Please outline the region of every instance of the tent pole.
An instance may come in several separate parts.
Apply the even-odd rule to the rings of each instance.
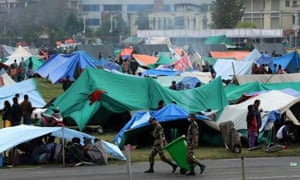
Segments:
[[[63,166],[65,166],[65,144],[64,131],[64,127],[62,127],[62,148],[63,146],[62,156]]]

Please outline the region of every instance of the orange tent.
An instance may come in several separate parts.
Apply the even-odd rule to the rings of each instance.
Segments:
[[[211,56],[214,58],[218,58],[231,59],[229,58],[233,59],[233,58],[239,61],[245,58],[250,52],[248,51],[210,51]]]
[[[155,64],[157,62],[158,58],[159,57],[149,56],[151,55],[136,54],[131,55],[134,57],[134,58],[139,64],[143,66],[147,66],[151,64]]]

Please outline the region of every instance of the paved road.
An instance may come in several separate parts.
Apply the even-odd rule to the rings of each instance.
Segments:
[[[60,180],[58,179],[68,180],[128,180],[130,176],[128,174],[126,163],[122,163],[119,165],[113,164],[105,166],[92,166],[70,167],[43,167],[37,166],[29,168],[20,168],[16,167],[12,168],[6,168],[0,169],[0,180]],[[224,159],[220,160],[203,160],[202,162],[207,166],[205,171],[201,176],[199,173],[199,168],[196,169],[197,173],[196,176],[188,177],[179,173],[178,171],[174,174],[171,173],[171,169],[168,165],[158,161],[155,165],[155,173],[151,174],[146,174],[142,172],[148,168],[148,163],[135,163],[131,164],[131,172],[132,170],[131,179],[134,180],[157,180],[162,179],[166,180],[181,179],[221,180],[242,180],[242,163],[241,159]],[[244,162],[245,170],[245,179],[250,180],[283,180],[287,179],[292,180],[300,180],[300,157],[278,157],[276,158],[245,158]],[[290,162],[296,162],[298,166],[290,166]]]

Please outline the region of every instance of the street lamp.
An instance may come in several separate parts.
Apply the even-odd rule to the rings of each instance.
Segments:
[[[110,14],[110,26],[111,24],[110,28],[109,33],[112,33],[113,29],[113,18],[121,14],[116,14],[114,15]]]
[[[295,17],[294,29],[293,27],[294,31],[295,35],[294,33],[295,39],[295,47],[297,50],[297,38],[299,29],[298,20],[298,13],[296,8],[300,6],[297,4],[293,4],[294,10],[294,19]]]

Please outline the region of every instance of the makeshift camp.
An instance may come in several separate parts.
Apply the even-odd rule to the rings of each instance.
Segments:
[[[35,79],[28,79],[17,83],[13,83],[13,84],[1,87],[0,88],[0,109],[3,109],[4,105],[4,101],[8,100],[12,105],[12,100],[16,93],[17,95],[17,92],[20,96],[20,101],[24,100],[23,99],[23,97],[26,93],[28,95],[33,107],[42,107],[46,105],[46,103],[43,98],[38,89],[37,83],[36,83]]]
[[[65,127],[40,127],[28,125],[19,125],[17,126],[16,126],[5,128],[0,129],[0,138],[2,139],[0,142],[0,153],[1,153],[10,149],[20,144],[31,140],[45,135],[50,134],[56,137],[65,139],[69,141],[71,141],[73,137],[77,137],[81,139],[81,144],[83,144],[84,140],[84,138],[88,138],[94,141],[95,137],[85,133],[81,132]],[[104,140],[101,140],[102,144],[104,147],[105,151],[109,154],[114,158],[120,159],[122,160],[126,160],[126,158],[117,146]]]
[[[85,52],[83,51],[76,51],[71,54],[60,54],[51,56],[50,59],[45,62],[37,71],[38,74],[44,78],[46,78],[52,82],[52,83],[56,83],[61,79],[63,79],[67,77],[65,76],[70,76],[70,80],[74,80],[78,78],[82,71],[88,67],[92,68],[96,68],[95,62],[97,60]]]
[[[121,68],[119,64],[115,63],[112,59],[104,58],[99,59],[101,60],[96,61],[95,65],[98,67],[101,67],[105,69],[112,70],[120,71]]]
[[[296,82],[294,83],[300,82],[300,73],[291,73],[289,74],[263,74],[241,75],[237,75],[236,78],[237,83],[240,85],[251,82],[253,82],[257,81],[264,84],[267,83],[283,83]]]
[[[119,132],[114,138],[114,142],[121,147],[129,142],[139,145],[144,144],[149,144],[146,139],[151,139],[151,133],[148,131],[152,128],[149,123],[149,117],[153,117],[160,123],[164,126],[165,132],[167,136],[166,138],[169,142],[174,139],[186,133],[188,125],[187,116],[188,118],[189,113],[188,111],[173,103],[170,103],[159,110],[153,111],[137,111],[131,119]],[[197,120],[209,120],[208,116],[202,115],[197,115]],[[152,142],[150,140],[150,146]],[[150,138],[149,137],[150,134]]]
[[[189,111],[197,112],[209,109],[221,109],[228,104],[227,100],[225,97],[224,89],[220,77],[210,83],[199,88],[195,89],[180,91],[174,91],[168,88],[162,86],[152,78],[145,78],[136,76],[110,72],[105,70],[88,68],[81,75],[72,85],[69,89],[59,96],[56,99],[53,103],[54,107],[59,107],[64,117],[71,117],[77,124],[80,130],[82,130],[93,116],[102,108],[114,113],[138,110],[143,110],[156,109],[159,101],[162,100],[167,104],[174,101],[181,107]],[[99,122],[104,115],[100,114],[95,117]]]

